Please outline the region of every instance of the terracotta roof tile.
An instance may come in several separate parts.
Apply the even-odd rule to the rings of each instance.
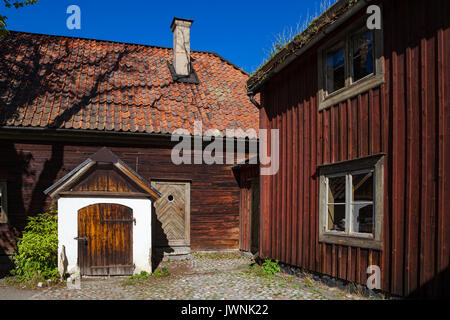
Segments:
[[[203,120],[203,130],[220,129],[224,135],[227,127],[258,130],[258,110],[247,99],[245,84],[249,75],[214,53],[192,51],[193,65],[200,84],[179,83],[173,81],[167,62],[172,57],[172,50],[167,48],[45,35],[12,32],[0,41],[0,126],[37,127],[156,133],[169,134],[181,127],[193,133],[193,125],[196,120]]]

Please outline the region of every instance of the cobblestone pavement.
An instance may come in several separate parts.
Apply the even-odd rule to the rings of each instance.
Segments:
[[[132,280],[128,277],[92,278],[83,278],[80,289],[69,289],[63,284],[56,286],[42,289],[29,298],[33,300],[99,299],[128,300],[142,299],[159,300],[182,299],[204,300],[212,299],[217,300],[224,299],[228,300],[253,299],[355,299],[366,299],[360,296],[352,295],[337,288],[330,288],[309,278],[302,278],[284,273],[280,273],[274,276],[263,276],[257,272],[259,266],[249,267],[251,260],[246,257],[214,257],[206,256],[195,256],[185,260],[165,261],[159,266],[168,268],[169,275],[164,277],[157,277],[153,276],[148,279],[136,279]]]

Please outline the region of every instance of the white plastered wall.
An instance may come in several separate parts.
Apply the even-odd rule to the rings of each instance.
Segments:
[[[78,241],[74,239],[78,236],[78,210],[94,204],[105,203],[112,203],[127,206],[133,210],[133,216],[136,222],[133,226],[133,262],[135,266],[134,274],[143,271],[152,272],[151,265],[151,241],[152,237],[151,232],[151,200],[147,199],[119,198],[95,198],[63,197],[58,200],[58,257],[59,273],[63,272],[61,265],[61,254],[62,248],[64,245],[67,261],[67,272],[74,273],[78,268],[77,264],[78,258]]]

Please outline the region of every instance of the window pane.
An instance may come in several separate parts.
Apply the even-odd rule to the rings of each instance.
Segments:
[[[346,177],[344,176],[341,176],[337,177],[329,177],[328,180],[329,189],[328,192],[328,203],[345,203],[345,195]]]
[[[327,54],[326,68],[327,78],[327,90],[329,94],[344,87],[345,85],[345,59],[344,55],[345,51],[344,48],[339,48],[339,49],[332,51]]]
[[[353,216],[352,223],[352,228],[353,232],[364,233],[373,233],[373,204],[353,204],[352,207]]]
[[[345,204],[329,204],[327,209],[328,215],[328,230],[340,231],[344,232],[345,230]]]
[[[352,52],[353,62],[352,60],[353,68],[353,81],[356,81],[374,72],[373,44],[373,35],[371,32],[360,34],[352,39],[352,46],[353,50]]]
[[[369,173],[357,174],[352,175],[352,201],[361,201],[372,202],[374,197],[373,192],[373,172],[367,172]]]

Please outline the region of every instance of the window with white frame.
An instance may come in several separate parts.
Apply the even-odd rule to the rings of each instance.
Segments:
[[[6,182],[2,181],[0,181],[0,223],[6,223],[8,222],[7,213],[7,186]]]
[[[325,108],[357,95],[379,85],[384,82],[384,71],[382,55],[383,53],[382,30],[368,30],[364,22],[354,24],[345,29],[331,41],[323,46],[319,50],[319,109]],[[354,25],[360,26],[354,29]]]
[[[320,188],[319,203],[320,225],[319,240],[326,242],[381,249],[381,230],[383,190],[383,155],[379,155],[366,158],[324,166],[320,167]]]

